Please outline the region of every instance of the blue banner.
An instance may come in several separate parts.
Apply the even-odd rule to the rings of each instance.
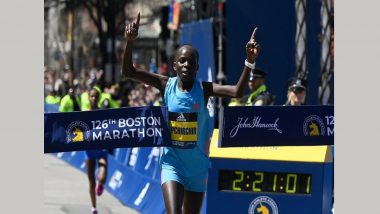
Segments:
[[[215,65],[214,50],[215,50],[214,46],[212,22],[211,19],[201,20],[196,22],[186,23],[182,24],[182,32],[180,37],[180,41],[181,45],[188,44],[192,45],[198,50],[199,56],[199,70],[197,74],[197,79],[202,81],[215,82]]]
[[[44,153],[49,153],[71,151],[88,150],[93,149],[139,147],[171,146],[170,133],[168,125],[168,115],[166,107],[145,106],[147,107],[120,108],[116,109],[101,110],[78,112],[56,113],[44,113]]]
[[[59,105],[57,104],[48,104],[44,103],[44,112],[46,113],[50,113],[59,112]]]
[[[180,40],[181,45],[188,44],[192,45],[198,50],[199,56],[199,69],[196,78],[201,81],[210,82],[216,82],[215,65],[215,55],[214,50],[216,49],[214,46],[214,39],[213,24],[211,19],[207,19],[189,23],[184,23],[182,26],[182,30]],[[212,96],[207,106],[209,110],[210,117],[210,121],[209,128],[214,129],[215,110],[214,103],[214,99]]]
[[[243,107],[239,106],[237,107],[226,107],[223,109],[221,121],[219,129],[219,144],[222,147],[273,146],[303,146],[326,145],[334,145],[334,106],[245,106]]]

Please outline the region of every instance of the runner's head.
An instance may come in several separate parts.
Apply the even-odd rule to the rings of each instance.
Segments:
[[[97,105],[99,101],[100,93],[100,89],[96,87],[95,87],[93,88],[89,91],[90,108],[93,109],[91,110],[97,109]]]
[[[184,82],[190,82],[194,80],[196,76],[199,66],[198,62],[199,60],[199,56],[198,52],[193,46],[189,45],[183,45],[176,51],[175,60],[173,66],[173,67],[181,81]]]

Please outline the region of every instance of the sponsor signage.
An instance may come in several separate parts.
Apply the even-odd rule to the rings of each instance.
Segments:
[[[251,214],[257,214],[264,213],[271,214],[278,214],[278,208],[276,202],[271,198],[267,196],[259,196],[252,201],[249,207],[248,213]]]
[[[113,109],[79,112],[57,113],[45,113],[44,118],[44,153],[74,151],[96,149],[103,149],[129,147],[146,147],[171,146],[170,133],[168,125],[168,116],[167,109],[163,107],[145,106],[147,107],[138,107]]]
[[[325,145],[334,145],[334,106],[238,106],[236,107],[226,107],[221,111],[219,145],[222,147],[236,147],[259,146],[302,146]]]

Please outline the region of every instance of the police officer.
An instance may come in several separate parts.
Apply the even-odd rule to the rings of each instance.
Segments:
[[[304,105],[305,103],[307,88],[307,84],[308,86],[307,80],[297,78],[293,77],[294,78],[290,78],[287,83],[288,88],[287,97],[287,102],[283,105],[288,106],[295,106]]]
[[[265,83],[267,73],[263,70],[259,68],[254,68],[256,69],[251,70],[250,76],[248,84],[249,88],[251,92],[248,96],[246,103],[246,106],[254,106],[269,105],[273,105],[274,101],[274,96],[270,94],[267,90]]]

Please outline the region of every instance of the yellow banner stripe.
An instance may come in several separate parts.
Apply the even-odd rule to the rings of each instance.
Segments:
[[[174,121],[170,121],[170,125],[171,127],[186,128],[197,128],[197,122],[184,122]]]
[[[184,142],[188,141],[192,142],[193,141],[197,141],[197,135],[183,135],[175,134],[171,134],[171,139],[174,141],[180,141]]]
[[[218,129],[214,129],[210,147],[210,157],[217,158],[249,159],[256,160],[288,161],[303,162],[317,162],[321,163],[326,162],[332,162],[331,150],[331,146],[294,146],[260,147],[240,147],[222,148],[218,146],[219,131]]]
[[[197,141],[197,122],[186,122],[170,121],[170,125],[172,130],[171,136],[172,140],[176,141],[180,141],[184,142],[189,141]],[[188,134],[184,134],[188,131],[191,132]],[[185,132],[183,133],[177,133],[179,132]],[[182,129],[183,130],[178,130],[178,129]]]

